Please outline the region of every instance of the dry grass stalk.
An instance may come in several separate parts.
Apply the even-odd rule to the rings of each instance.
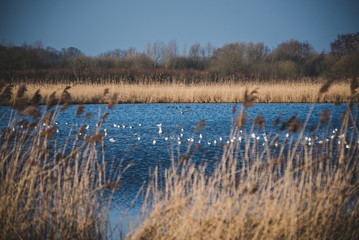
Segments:
[[[32,121],[40,116],[40,112],[37,107],[39,98],[39,91],[36,91],[34,100],[29,103],[33,104],[19,114],[28,119],[13,119],[5,130],[0,133],[0,238],[5,239],[105,239],[109,237],[108,224],[108,217],[112,194],[105,194],[106,187],[113,189],[119,186],[114,184],[120,179],[122,173],[116,168],[110,168],[120,174],[110,178],[108,170],[104,161],[97,158],[98,150],[95,146],[103,140],[103,133],[94,134],[90,141],[76,139],[72,146],[65,144],[58,144],[53,138],[58,127],[54,124],[60,110],[54,93],[49,96],[47,103],[47,110],[57,105],[54,110],[48,111],[41,121]],[[16,97],[23,98],[25,93],[24,87],[17,92]],[[87,130],[82,128],[78,131],[82,133]],[[43,121],[47,122],[45,127]]]
[[[166,169],[164,187],[159,186],[158,169],[154,170],[153,179],[146,193],[147,199],[143,206],[143,213],[141,221],[133,227],[133,231],[128,235],[128,239],[357,239],[359,235],[359,184],[358,131],[347,138],[347,145],[337,143],[337,139],[333,138],[320,144],[308,145],[301,137],[294,141],[285,139],[280,146],[281,139],[277,133],[266,134],[267,140],[263,147],[248,139],[244,144],[230,143],[226,146],[221,160],[210,175],[205,173],[208,164],[199,165],[190,161],[191,157],[186,152],[184,161],[180,158],[180,164],[176,164],[174,158],[171,169]],[[299,136],[303,135],[306,123],[302,124],[297,117],[293,116],[283,124],[282,130],[288,128],[288,132],[300,132]],[[337,135],[342,136],[346,130],[348,121],[344,121]],[[320,120],[321,124],[328,123],[327,111],[324,111]],[[243,137],[238,129],[234,128],[233,137]],[[253,121],[257,124],[265,120],[259,116]],[[278,117],[273,128],[280,123],[280,117]],[[354,130],[357,122],[352,122]],[[236,121],[235,126],[242,125]],[[245,116],[244,111],[239,114]]]
[[[83,114],[84,112],[84,105],[83,104],[79,104],[76,111],[76,116],[79,116]]]
[[[118,94],[118,103],[186,103],[238,103],[244,101],[243,97],[246,89],[254,89],[258,87],[261,89],[261,94],[257,96],[257,102],[267,103],[294,102],[302,103],[325,102],[350,102],[350,93],[348,90],[349,83],[338,83],[330,82],[331,86],[326,92],[319,94],[322,84],[318,83],[302,82],[290,82],[274,83],[235,83],[213,84],[198,84],[188,85],[176,83],[170,84],[123,84],[125,83],[97,85],[87,84],[78,84],[71,87],[68,91],[71,95],[72,99],[72,103],[96,103],[107,104],[109,99],[108,89]],[[28,90],[27,93],[31,97],[40,87],[44,99],[48,99],[55,88],[59,92],[67,86],[65,85],[46,85],[48,84],[38,85],[27,85]],[[58,98],[61,97],[54,95]]]
[[[195,132],[199,131],[203,129],[205,125],[206,124],[204,120],[200,120],[197,124],[195,129],[194,132]]]
[[[37,106],[41,103],[42,97],[40,93],[40,89],[38,89],[34,94],[32,98],[31,99],[31,105],[36,107]]]
[[[323,109],[320,119],[320,123],[322,124],[329,121],[330,119],[329,111],[330,110],[326,109],[324,111]]]
[[[113,109],[114,107],[118,102],[118,94],[116,93],[114,93],[110,99],[107,107],[109,109]]]

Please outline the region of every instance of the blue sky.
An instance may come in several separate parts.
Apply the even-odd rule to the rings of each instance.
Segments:
[[[331,42],[340,34],[359,32],[359,1],[355,0],[222,0],[215,1],[209,0],[86,0],[0,0],[0,41],[10,42],[16,46],[41,40],[45,47],[50,46],[59,50],[72,46],[77,48],[87,55],[94,56],[106,51],[117,48],[126,49],[133,46],[139,51],[143,51],[148,42],[176,40],[179,49],[188,48],[196,42],[205,45],[208,41],[218,48],[229,42],[262,42],[272,49],[285,40],[295,39],[301,41],[308,41],[318,51],[329,51]]]

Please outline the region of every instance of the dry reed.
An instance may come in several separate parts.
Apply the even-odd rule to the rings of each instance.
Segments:
[[[30,105],[23,111],[17,111],[12,110],[8,126],[0,134],[0,239],[105,239],[111,236],[108,223],[112,197],[123,171],[110,167],[118,174],[112,175],[107,170],[107,164],[101,149],[104,133],[100,131],[103,118],[99,121],[96,130],[92,133],[87,133],[85,127],[81,127],[76,138],[70,143],[69,139],[58,142],[53,138],[57,130],[56,119],[61,110],[59,103],[72,98],[66,87],[58,99],[55,92],[48,97],[46,109],[42,114],[38,106],[41,96],[36,90]],[[25,95],[27,89],[22,85],[14,96],[14,109],[19,99],[26,102]],[[84,111],[84,105],[78,105],[77,116],[81,115]],[[10,100],[9,88],[6,88],[6,100]]]
[[[266,131],[264,125],[265,119],[261,116],[256,117],[248,134],[240,129],[247,120],[246,110],[256,100],[260,102],[312,102],[321,101],[338,102],[353,101],[356,93],[357,83],[353,81],[349,92],[345,86],[329,83],[323,87],[317,84],[262,85],[260,96],[256,91],[246,92],[247,87],[254,89],[255,85],[183,85],[179,84],[159,85],[77,85],[69,87],[56,85],[41,86],[41,95],[35,86],[27,85],[27,91],[18,86],[4,88],[1,93],[2,99],[13,105],[17,102],[16,96],[30,103],[19,115],[13,114],[8,126],[1,134],[0,165],[0,235],[5,239],[90,239],[108,238],[108,215],[111,203],[111,195],[119,186],[119,178],[111,179],[106,171],[106,162],[99,157],[104,153],[97,146],[102,144],[104,133],[98,130],[85,138],[86,128],[79,128],[76,141],[71,145],[67,142],[61,146],[52,139],[56,128],[55,122],[60,110],[58,104],[71,95],[71,102],[94,103],[109,103],[108,109],[118,102],[245,102],[239,116],[233,116],[231,138],[237,140],[226,145],[222,156],[211,173],[206,173],[207,164],[195,165],[191,160],[191,146],[179,159],[172,158],[171,168],[165,170],[164,186],[160,185],[158,168],[154,171],[144,200],[141,220],[135,224],[127,237],[131,239],[359,239],[359,173],[357,116],[353,115],[351,103],[342,117],[342,124],[333,138],[326,140],[323,134],[322,144],[310,144],[302,138],[309,118],[302,123],[295,116],[282,123],[281,130],[275,132],[274,128],[280,125],[280,115],[270,131]],[[313,139],[318,133],[318,128],[330,123],[328,112],[323,112],[319,122],[313,130]],[[263,146],[249,136],[265,133],[266,140]],[[84,112],[84,107],[79,105],[75,115],[81,116]],[[46,110],[41,114],[38,105],[46,102]],[[200,122],[196,127],[195,132],[205,127],[205,122]],[[98,122],[99,127],[107,116],[106,112]],[[281,131],[289,135],[284,139],[280,138]],[[109,96],[107,88],[115,94]],[[27,117],[21,122],[19,116]],[[85,118],[92,117],[87,113]]]
[[[331,84],[331,88],[326,92],[322,94],[317,94],[322,86],[320,82],[310,83],[312,82],[288,82],[278,83],[274,82],[272,83],[234,83],[212,84],[197,84],[189,85],[176,83],[170,84],[127,84],[123,83],[117,84],[105,84],[101,85],[91,84],[77,84],[72,86],[68,91],[71,95],[73,103],[81,103],[85,104],[92,103],[107,103],[111,99],[102,97],[109,89],[116,94],[118,103],[232,103],[243,102],[244,92],[246,88],[259,88],[261,93],[258,97],[258,102],[267,103],[303,103],[326,102],[348,102],[350,97],[350,91],[347,90],[350,83],[345,83]],[[29,95],[33,95],[37,89],[41,88],[41,93],[44,98],[42,103],[46,103],[46,99],[50,99],[51,94],[56,90],[58,92],[66,86],[61,84],[54,85],[48,84],[39,85],[33,84],[27,85]]]
[[[282,123],[281,130],[275,133],[274,128],[280,123],[279,116],[275,122],[272,130],[266,131],[263,126],[264,117],[257,117],[253,122],[250,133],[241,130],[246,108],[251,106],[255,97],[247,92],[247,102],[240,113],[235,119],[230,138],[238,140],[226,145],[222,157],[211,174],[206,173],[207,163],[197,166],[191,160],[188,151],[184,154],[185,158],[172,159],[172,167],[164,171],[165,181],[160,185],[158,168],[153,172],[152,181],[146,192],[146,200],[143,205],[142,217],[139,224],[134,224],[128,239],[359,239],[359,172],[357,116],[352,115],[349,105],[343,116],[341,125],[334,138],[326,139],[327,134],[319,135],[319,127],[327,128],[330,124],[329,112],[324,111],[317,126],[312,130],[313,138],[319,136],[316,145],[305,139],[303,134],[310,116],[302,123],[295,116]],[[262,132],[265,139],[264,146],[250,136],[253,134],[262,136]],[[280,132],[287,137],[281,140]],[[245,139],[241,143],[238,139]]]

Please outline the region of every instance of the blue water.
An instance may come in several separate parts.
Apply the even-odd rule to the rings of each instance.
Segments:
[[[84,114],[79,117],[75,116],[77,106],[72,106],[57,117],[58,131],[55,138],[59,146],[68,138],[70,129],[73,128],[72,139],[81,125],[88,125],[88,135],[94,130],[99,119],[106,112],[110,113],[102,126],[100,131],[106,131],[107,135],[104,142],[105,152],[105,161],[111,162],[115,165],[125,166],[129,163],[134,164],[123,175],[121,188],[116,195],[116,204],[128,206],[144,182],[148,181],[148,173],[158,166],[162,170],[170,166],[171,157],[177,158],[186,151],[189,143],[193,141],[192,146],[197,145],[200,140],[202,146],[194,156],[194,161],[210,161],[220,156],[221,142],[225,144],[229,137],[232,126],[232,122],[241,109],[241,104],[179,104],[184,111],[183,115],[176,104],[124,104],[115,106],[113,110],[107,110],[105,105],[86,105]],[[340,128],[339,119],[342,113],[347,108],[346,104],[335,106],[331,104],[257,104],[247,110],[248,121],[242,130],[249,132],[252,122],[257,115],[262,115],[266,121],[265,130],[269,131],[278,115],[282,114],[281,121],[275,130],[279,129],[284,122],[294,115],[298,117],[302,123],[305,121],[311,108],[314,107],[309,120],[307,129],[318,123],[321,114],[324,109],[328,109],[332,116],[329,129]],[[0,129],[5,128],[8,124],[8,120],[11,112],[9,107],[0,107]],[[205,124],[204,128],[193,135],[193,131],[200,120],[204,120]],[[86,113],[92,113],[92,119],[83,119]],[[158,124],[162,124],[162,134],[159,134]],[[311,136],[310,131],[306,130],[303,135]],[[232,117],[232,110],[236,106],[236,113]],[[134,206],[140,206],[140,200]],[[263,129],[257,133],[263,133]]]

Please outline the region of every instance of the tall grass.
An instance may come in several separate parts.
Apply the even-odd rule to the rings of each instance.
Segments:
[[[121,169],[114,169],[119,172],[114,177],[109,173],[102,148],[104,133],[100,131],[101,125],[108,114],[107,112],[100,118],[93,133],[89,133],[84,126],[78,129],[74,141],[70,141],[71,132],[76,130],[72,127],[68,138],[59,142],[54,139],[57,129],[56,120],[59,114],[68,107],[71,96],[68,91],[69,87],[64,89],[58,99],[54,93],[47,98],[46,106],[40,107],[41,97],[38,91],[31,99],[26,99],[26,87],[21,85],[13,95],[13,88],[9,86],[3,90],[0,100],[9,100],[12,108],[8,125],[0,134],[1,145],[0,150],[0,239],[104,239],[110,236],[109,223],[109,214],[113,193],[119,185],[119,179],[122,173]],[[84,116],[84,105],[79,105],[76,113],[78,118]],[[26,102],[31,102],[30,106],[25,105]],[[113,106],[109,104],[108,109]]]
[[[125,83],[115,84],[75,84],[69,91],[71,94],[73,103],[81,103],[85,104],[90,103],[107,103],[103,96],[104,89],[109,89],[118,94],[118,102],[121,103],[217,103],[232,103],[243,102],[243,95],[246,88],[254,88],[258,87],[261,91],[261,95],[258,98],[258,102],[269,103],[303,103],[326,102],[348,102],[350,99],[350,92],[348,91],[349,83],[341,83],[333,84],[329,91],[323,95],[318,99],[318,92],[322,86],[322,82],[310,82],[305,81],[301,82],[243,83],[225,83],[217,84],[213,83],[209,84],[182,84],[178,83],[156,84],[129,84]],[[52,94],[54,90],[60,90],[67,86],[63,84],[44,84],[40,85],[34,84],[27,85],[29,97],[35,93],[37,89],[41,88],[41,93],[45,99]]]
[[[324,110],[319,121],[311,130],[313,139],[319,138],[314,142],[304,138],[304,131],[308,126],[308,118],[303,123],[295,116],[282,123],[279,117],[270,129],[265,129],[265,120],[261,115],[255,118],[248,133],[243,126],[247,121],[246,110],[262,97],[255,90],[250,92],[245,89],[234,93],[243,104],[239,115],[233,108],[231,140],[224,148],[224,152],[211,171],[207,171],[209,167],[207,162],[198,165],[192,162],[192,154],[199,146],[189,145],[187,151],[180,158],[171,158],[171,167],[165,170],[163,182],[158,169],[153,172],[146,190],[140,220],[132,225],[127,239],[359,239],[359,195],[358,122],[353,103],[357,101],[358,84],[354,78],[347,93],[348,107],[341,117],[341,125],[332,133],[329,112]],[[1,90],[0,100],[5,104],[12,106],[8,127],[0,133],[0,236],[5,239],[101,239],[112,238],[108,223],[113,194],[119,186],[121,175],[128,166],[115,170],[117,174],[112,174],[107,171],[112,168],[105,158],[101,125],[107,116],[108,110],[99,117],[96,130],[90,134],[83,125],[76,132],[76,138],[72,141],[70,137],[64,142],[57,142],[54,136],[57,130],[56,121],[59,114],[76,101],[76,94],[83,94],[85,85],[78,89],[61,86],[63,90],[58,93],[41,89],[41,93],[22,86],[13,87],[9,86]],[[123,92],[118,88],[107,85],[95,90],[100,102],[107,102],[110,110],[128,90]],[[314,99],[324,99],[331,84],[317,86]],[[85,119],[91,116],[84,113],[84,106],[80,104],[75,114]],[[181,85],[176,85],[177,90],[170,93],[180,97]],[[142,86],[142,88],[167,89],[157,85]],[[202,130],[205,122],[200,122],[194,131]],[[264,139],[264,145],[256,139],[257,135]],[[214,91],[220,91],[220,86],[211,86]],[[109,95],[105,87],[116,94]],[[124,87],[137,87],[132,84]],[[327,130],[324,134],[319,129]],[[182,100],[174,98],[178,103]]]
[[[245,91],[242,111],[233,120],[231,136],[234,140],[225,147],[222,157],[217,163],[214,171],[210,174],[206,173],[207,162],[196,167],[187,151],[179,160],[172,159],[172,166],[165,171],[165,179],[161,185],[158,169],[153,172],[152,181],[146,192],[146,200],[143,205],[142,219],[138,225],[134,224],[132,232],[128,235],[128,239],[359,239],[359,172],[357,116],[352,114],[353,104],[349,104],[342,116],[342,122],[331,138],[326,134],[320,134],[319,128],[329,129],[330,119],[328,111],[324,111],[317,125],[312,129],[313,139],[319,138],[315,142],[304,138],[304,130],[307,126],[310,112],[306,121],[302,122],[295,116],[282,123],[279,131],[274,130],[280,122],[280,117],[274,123],[272,129],[266,130],[263,117],[259,116],[254,119],[250,132],[241,129],[247,120],[246,109],[253,105],[253,101],[257,98],[256,91],[249,92]],[[263,146],[252,134],[265,139]],[[320,94],[324,94],[327,89],[325,87],[320,90]],[[356,94],[352,86],[352,98]]]

